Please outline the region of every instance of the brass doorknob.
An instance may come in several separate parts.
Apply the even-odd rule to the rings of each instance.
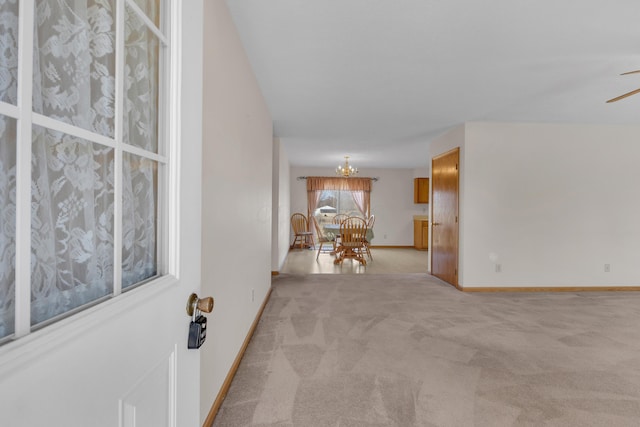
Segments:
[[[199,299],[197,303],[197,308],[201,311],[206,313],[210,313],[212,310],[214,305],[214,301],[213,297],[207,297],[205,298]]]
[[[442,224],[436,222],[432,222],[432,226],[437,226]]]
[[[187,303],[186,311],[189,316],[193,316],[195,309],[207,313],[211,312],[214,306],[214,301],[213,297],[199,298],[196,293],[192,293],[189,297]]]

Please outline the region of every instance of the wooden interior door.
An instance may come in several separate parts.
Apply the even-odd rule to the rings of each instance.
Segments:
[[[453,285],[458,287],[458,211],[459,189],[459,147],[432,158],[432,191],[431,212],[432,230],[431,263],[431,274]]]

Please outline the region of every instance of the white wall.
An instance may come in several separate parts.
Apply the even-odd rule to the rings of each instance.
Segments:
[[[424,160],[429,161],[429,165],[419,168],[413,169],[413,176],[414,178],[423,177],[429,177],[430,175],[431,166],[430,163],[430,159],[426,159]]]
[[[427,205],[413,203],[414,192],[413,187],[414,169],[361,169],[359,176],[379,177],[378,181],[373,183],[373,188],[371,196],[371,213],[376,216],[374,231],[375,237],[372,242],[373,246],[413,246],[413,215],[419,215],[428,214]],[[307,213],[306,180],[296,180],[300,176],[332,176],[333,170],[325,168],[291,167],[291,212],[298,212]],[[421,173],[425,170],[420,170],[414,173]],[[292,234],[289,241],[293,240]]]
[[[274,139],[273,160],[273,207],[272,252],[272,271],[278,272],[283,264],[287,255],[289,248],[290,214],[290,164],[284,148],[279,139]]]
[[[271,272],[272,152],[273,142],[271,118],[238,36],[224,0],[209,0],[204,3],[204,34],[203,177],[202,292],[215,298],[215,310],[209,317],[207,341],[201,349],[201,418],[205,418],[222,385],[225,378],[270,287]],[[251,300],[252,290],[255,290],[255,300]]]
[[[640,286],[640,271],[637,267],[640,254],[640,196],[637,189],[640,182],[640,126],[618,126],[535,124],[469,123],[466,127],[464,178],[464,215],[461,219],[464,229],[460,247],[465,261],[460,267],[465,277],[460,283],[463,287],[484,286]],[[604,273],[604,264],[611,264],[611,272]],[[495,272],[495,263],[501,264],[502,273]]]

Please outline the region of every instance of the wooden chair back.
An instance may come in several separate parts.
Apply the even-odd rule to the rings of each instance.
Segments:
[[[308,221],[305,215],[301,213],[294,213],[291,217],[291,225],[293,230],[295,234],[300,234],[309,231],[308,226]]]
[[[349,217],[341,222],[340,229],[341,244],[345,246],[356,247],[361,247],[364,243],[366,236],[367,225],[364,219],[357,217]]]
[[[367,224],[367,228],[372,229],[374,225],[375,221],[375,215],[372,214],[369,218]]]
[[[322,229],[314,216],[311,217],[313,225],[316,231],[316,234],[319,242],[331,242],[331,240],[326,237]]]
[[[338,214],[333,217],[332,222],[334,224],[341,224],[342,221],[348,218],[349,217],[345,214]]]
[[[372,231],[375,221],[375,215],[371,214],[367,222],[367,228]],[[372,256],[370,248],[370,242],[365,237],[364,247],[365,245],[366,252],[369,258],[372,259]]]
[[[297,245],[301,248],[306,247],[311,247],[316,246],[313,237],[313,232],[309,231],[309,224],[307,218],[304,214],[300,213],[294,213],[290,219],[292,228],[294,232],[294,241],[290,247],[293,248]]]
[[[316,231],[317,237],[317,241],[319,242],[319,246],[317,254],[316,259],[318,259],[320,253],[321,253],[323,246],[327,243],[331,244],[332,249],[332,253],[335,253],[335,240],[327,237],[320,226],[315,216],[312,216],[311,219],[314,225]]]

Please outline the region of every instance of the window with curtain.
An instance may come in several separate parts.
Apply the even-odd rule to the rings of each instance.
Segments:
[[[307,177],[308,212],[309,216],[314,215],[320,224],[330,222],[335,214],[346,214],[350,216],[360,216],[367,219],[370,214],[370,206],[371,178],[314,177]]]
[[[164,0],[38,0],[24,3],[35,7],[22,9],[24,16],[19,16],[18,0],[0,1],[0,118],[0,198],[2,203],[0,237],[0,338],[3,342],[125,291],[162,274],[160,235],[163,207],[159,198],[167,166],[164,111],[168,73],[168,40]],[[29,220],[29,228],[18,226],[17,218]],[[20,35],[25,38],[22,55],[18,51]],[[26,23],[33,23],[33,31],[20,31]],[[15,295],[27,295],[31,297],[19,299]]]
[[[316,206],[318,206],[313,210],[313,214],[316,218],[319,224],[331,223],[335,215],[342,214],[349,216],[362,216],[355,202],[351,192],[339,190],[321,190]]]

